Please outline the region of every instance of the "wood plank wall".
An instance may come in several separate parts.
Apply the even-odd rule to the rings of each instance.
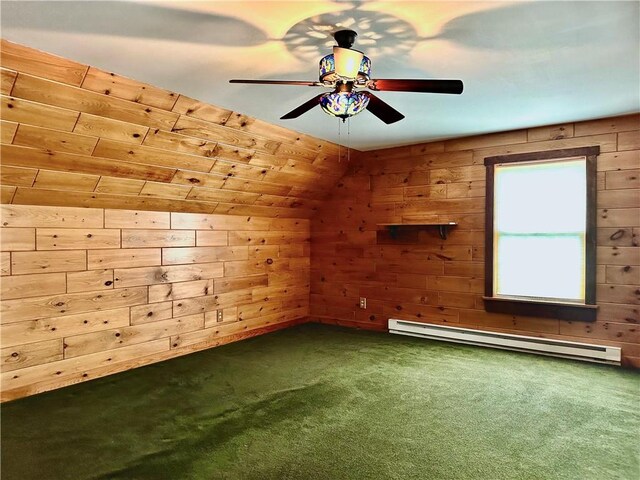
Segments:
[[[2,40],[1,45],[1,144],[2,259],[0,341],[2,349],[2,401],[110,374],[304,321],[309,309],[309,218],[348,166],[337,157],[337,145],[105,71]],[[223,310],[223,322],[216,322],[216,310]]]
[[[357,162],[340,182],[312,222],[311,314],[315,320],[365,328],[385,329],[389,317],[482,329],[620,346],[626,363],[640,368],[640,186],[640,115],[631,115],[578,123],[572,123],[361,153]],[[602,153],[597,159],[598,179],[597,302],[599,306],[597,323],[585,323],[487,313],[483,307],[485,178],[484,158],[488,156],[586,146],[599,145]],[[434,219],[459,222],[446,240],[441,240],[435,230],[410,230],[393,240],[384,232],[377,234],[376,223],[398,223]],[[367,297],[367,310],[358,308],[359,297]]]
[[[308,315],[310,258],[309,220],[65,207],[2,205],[1,210],[2,226],[0,230],[2,270],[0,313],[1,379],[3,401],[87,380],[298,323]],[[222,322],[217,319],[217,310],[222,310]]]
[[[89,207],[301,218],[309,218],[346,169],[346,160],[340,159],[337,145],[258,120],[238,113],[92,67],[3,40],[1,44],[1,152],[3,164],[1,198],[3,203]]]

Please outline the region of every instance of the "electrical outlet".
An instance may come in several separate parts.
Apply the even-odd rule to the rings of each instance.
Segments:
[[[364,297],[360,297],[359,305],[361,309],[366,309],[366,298]]]
[[[216,312],[216,316],[217,322],[222,322],[223,320],[223,311],[222,309],[218,309]]]

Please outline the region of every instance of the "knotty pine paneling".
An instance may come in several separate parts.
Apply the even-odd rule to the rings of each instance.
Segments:
[[[604,343],[622,347],[624,362],[640,368],[640,186],[638,182],[640,167],[640,115],[629,115],[578,123],[572,123],[359,153],[347,173],[339,182],[312,221],[311,266],[311,319],[363,328],[385,329],[389,317],[593,343]],[[487,313],[483,306],[484,244],[485,156],[592,145],[600,145],[602,151],[597,160],[598,179],[597,282],[598,319],[595,324]],[[377,231],[376,223],[397,223],[424,220],[456,221],[459,225],[451,229],[447,240],[440,239],[435,229],[405,229],[394,239],[385,231]],[[367,310],[359,309],[360,296],[367,297]],[[233,232],[230,237],[235,242],[244,237],[241,232]]]
[[[310,255],[309,220],[124,210],[18,205],[2,205],[0,230],[3,280],[0,285],[0,332],[2,397],[4,401],[82,381],[266,332],[304,321],[308,315]],[[217,322],[216,312],[223,309],[223,322]]]
[[[340,157],[337,145],[141,82],[3,40],[0,58],[2,78],[1,104],[3,173],[2,180],[2,202],[16,204],[203,213],[290,218],[310,218],[316,212],[320,202],[347,169],[347,161]]]

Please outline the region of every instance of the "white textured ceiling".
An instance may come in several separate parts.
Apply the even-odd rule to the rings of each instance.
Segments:
[[[360,34],[355,46],[372,58],[374,78],[460,78],[466,87],[461,96],[389,92],[377,94],[407,116],[404,120],[388,126],[366,111],[350,120],[350,146],[362,150],[636,112],[640,110],[640,46],[639,1],[568,2],[560,1],[506,2],[301,1],[293,2],[195,1],[175,2],[9,2],[2,0],[2,37],[108,70],[332,141],[338,141],[338,121],[316,108],[296,120],[280,121],[279,117],[322,91],[308,87],[230,85],[229,78],[250,78],[316,80],[318,58],[330,51],[326,36],[339,27],[354,29]],[[347,144],[345,124],[339,143]]]

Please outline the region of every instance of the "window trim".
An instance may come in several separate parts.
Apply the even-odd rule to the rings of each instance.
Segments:
[[[484,161],[486,168],[485,246],[485,294],[483,298],[486,312],[504,313],[517,315],[545,317],[574,321],[595,321],[597,312],[596,297],[596,201],[597,180],[596,159],[600,152],[600,146],[573,148],[486,157]],[[585,236],[585,303],[558,302],[539,300],[518,299],[493,296],[494,238],[494,177],[496,164],[558,160],[571,157],[586,157],[586,172],[587,212]]]

